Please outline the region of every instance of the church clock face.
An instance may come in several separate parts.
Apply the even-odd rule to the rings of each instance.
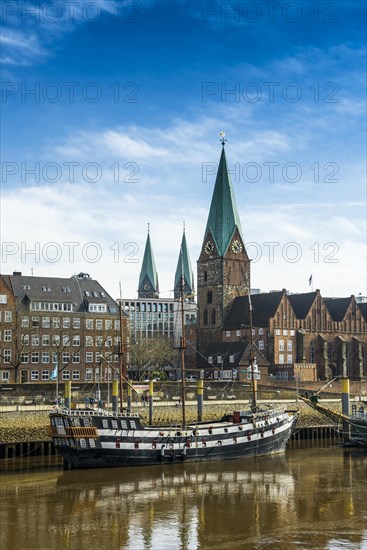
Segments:
[[[242,245],[240,241],[238,240],[234,240],[232,244],[231,248],[233,252],[233,253],[238,254],[242,251]]]
[[[214,244],[209,240],[205,243],[204,248],[204,252],[208,255],[212,254],[214,250]]]
[[[149,290],[150,288],[150,284],[149,283],[145,283],[143,288],[145,289],[143,290]]]

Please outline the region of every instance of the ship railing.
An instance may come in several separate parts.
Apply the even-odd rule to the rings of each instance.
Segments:
[[[138,415],[134,414],[116,412],[116,413],[109,411],[105,411],[101,409],[90,409],[86,410],[80,409],[68,409],[64,408],[64,409],[57,411],[70,416],[78,416],[76,417],[85,416],[108,416],[114,418],[119,417],[117,418],[124,417],[138,418]]]

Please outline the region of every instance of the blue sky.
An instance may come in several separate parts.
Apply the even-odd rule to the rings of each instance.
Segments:
[[[68,276],[84,270],[99,280],[115,298],[121,281],[124,296],[135,296],[149,222],[162,295],[171,295],[184,220],[195,273],[220,154],[219,131],[225,131],[227,156],[249,256],[253,258],[252,286],[264,290],[287,288],[294,292],[309,291],[309,276],[325,296],[366,295],[366,2],[356,0],[275,2],[255,1],[230,2],[164,1],[19,2],[7,0],[1,6],[2,115],[1,130],[1,273],[19,270],[37,275]]]

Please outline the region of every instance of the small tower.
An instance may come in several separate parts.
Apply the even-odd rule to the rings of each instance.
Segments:
[[[227,166],[224,134],[221,134],[222,150],[214,189],[200,256],[197,263],[197,273],[198,330],[198,350],[203,355],[208,345],[221,341],[221,329],[232,302],[238,296],[246,295],[250,288],[250,261],[246,251],[234,194]]]
[[[150,238],[150,228],[148,223],[148,232],[144,255],[142,266],[139,279],[138,298],[143,299],[149,298],[150,299],[159,297],[159,292],[158,275],[156,270],[154,258]]]
[[[185,231],[185,225],[183,229],[183,234],[177,266],[175,275],[174,288],[174,298],[178,300],[181,296],[181,291],[182,277],[183,279],[184,286],[183,290],[184,298],[190,301],[194,301],[194,278],[186,240]]]

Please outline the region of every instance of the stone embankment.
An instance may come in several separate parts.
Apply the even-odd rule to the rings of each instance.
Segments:
[[[41,441],[45,441],[49,440],[49,418],[47,409],[42,411],[10,412],[0,414],[0,443],[11,443]],[[293,403],[292,405],[288,404],[290,409],[300,408],[300,416],[297,427],[300,429],[310,427],[331,426],[329,420],[307,406]],[[155,408],[154,424],[179,424],[181,416],[181,408],[174,405],[168,405]],[[212,403],[205,404],[203,421],[219,420],[224,414],[230,410],[228,404],[219,404]],[[186,409],[186,417],[188,423],[195,423],[197,412],[195,405],[188,405]],[[148,424],[148,407],[141,406],[136,408],[145,423]],[[234,408],[241,409],[249,405],[244,403],[240,404],[238,402]],[[332,406],[339,407],[334,402]]]

